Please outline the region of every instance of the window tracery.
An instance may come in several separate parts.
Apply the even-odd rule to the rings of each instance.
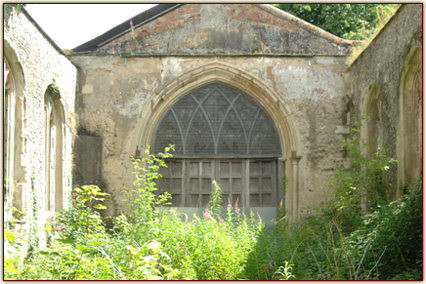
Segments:
[[[196,89],[185,96],[172,106],[162,119],[157,129],[153,143],[155,152],[160,152],[171,143],[175,145],[175,155],[182,156],[188,156],[207,155],[212,156],[227,155],[250,156],[277,156],[281,154],[279,139],[273,122],[263,108],[242,92],[219,83],[213,83],[206,86]]]
[[[274,123],[265,110],[245,93],[221,83],[212,83],[189,92],[168,109],[161,120],[156,130],[153,142],[153,153],[162,152],[170,143],[175,145],[174,159],[167,161],[168,167],[160,170],[163,177],[159,182],[159,194],[166,191],[172,194],[173,206],[184,207],[201,207],[206,204],[211,193],[213,179],[218,181],[222,189],[224,202],[234,203],[238,200],[240,205],[248,207],[277,207],[278,193],[278,158],[281,154],[280,141]]]

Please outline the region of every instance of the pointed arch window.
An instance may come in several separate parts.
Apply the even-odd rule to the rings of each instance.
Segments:
[[[422,119],[423,115],[422,82],[422,48],[417,46],[413,46],[406,57],[401,77],[399,100],[399,120],[398,139],[399,139],[397,156],[398,164],[398,177],[400,186],[407,186],[411,183],[413,179],[417,178],[422,174],[423,148],[422,142],[423,132]]]
[[[212,180],[216,180],[222,188],[224,204],[235,203],[238,199],[240,206],[251,207],[274,207],[278,205],[278,159],[281,155],[281,146],[277,130],[272,120],[262,106],[249,96],[239,90],[224,84],[215,82],[190,91],[168,109],[157,126],[152,145],[153,153],[163,152],[165,147],[174,144],[175,148],[174,159],[168,161],[168,168],[162,168],[161,173],[163,177],[159,182],[159,192],[169,192],[173,198],[173,206],[182,207],[200,207],[205,206],[211,193]]]
[[[59,94],[60,93],[47,91],[45,97],[45,179],[46,187],[45,192],[46,196],[45,201],[46,207],[46,211],[57,212],[63,208],[63,137],[64,133],[63,110]]]
[[[383,144],[382,140],[383,140],[382,134],[383,130],[382,113],[382,101],[380,89],[377,85],[371,85],[369,88],[369,94],[367,106],[366,110],[367,114],[367,156],[372,157],[379,147]]]
[[[5,165],[4,172],[5,182],[9,185],[5,188],[5,192],[14,180],[14,156],[15,152],[14,148],[15,142],[15,124],[16,118],[15,114],[16,110],[16,101],[15,86],[11,70],[9,64],[4,57],[4,113],[3,124],[4,130],[4,157]]]
[[[25,179],[25,172],[21,162],[21,157],[23,153],[22,121],[24,116],[25,100],[22,94],[23,82],[23,74],[18,62],[13,60],[14,56],[9,53],[8,54],[12,61],[8,61],[4,55],[4,61],[3,110],[3,117],[4,169],[4,202],[12,204],[16,208],[21,211],[25,211],[24,191]],[[5,220],[11,219],[11,211],[6,213]],[[8,205],[7,208],[13,208]]]
[[[157,129],[153,143],[155,152],[163,151],[166,146],[174,143],[176,151],[175,156],[243,156],[247,157],[264,156],[280,156],[281,152],[279,138],[274,124],[269,116],[263,108],[247,95],[231,87],[218,83],[213,83],[206,86],[196,89],[185,96],[172,106],[162,119]]]

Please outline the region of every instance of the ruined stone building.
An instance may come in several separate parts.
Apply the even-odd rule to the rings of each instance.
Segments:
[[[389,155],[399,160],[392,170],[394,178],[389,181],[397,198],[400,188],[422,173],[422,4],[404,4],[365,49],[356,57],[353,52],[357,43],[339,38],[291,15],[266,4],[160,4],[129,20],[65,54],[38,26],[24,9],[20,10],[11,5],[5,5],[4,24],[4,175],[15,185],[5,189],[19,208],[31,216],[46,216],[65,207],[73,182],[80,184],[96,183],[112,196],[106,201],[107,215],[116,215],[127,210],[123,189],[132,187],[132,164],[130,156],[141,157],[149,146],[152,153],[162,152],[168,144],[175,144],[175,151],[159,183],[160,191],[169,191],[173,197],[173,205],[188,211],[204,207],[210,194],[212,181],[216,179],[222,188],[225,200],[258,210],[267,218],[271,218],[282,200],[289,217],[294,220],[305,214],[307,206],[324,201],[328,178],[338,164],[347,164],[347,158],[339,141],[349,137],[351,128],[366,113],[370,114],[360,133],[362,140],[368,143],[367,154],[371,155],[378,146],[384,147]]]
[[[42,229],[45,221],[66,206],[72,185],[72,160],[73,142],[76,136],[75,125],[75,105],[77,69],[70,61],[64,53],[40,28],[24,10],[19,10],[13,5],[4,5],[4,32],[3,49],[4,53],[3,92],[3,147],[4,221],[10,221],[12,217],[11,203],[24,214],[15,221],[28,231],[30,225]],[[35,228],[43,238],[42,230]]]

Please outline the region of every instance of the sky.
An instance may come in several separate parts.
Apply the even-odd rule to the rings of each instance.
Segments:
[[[112,28],[128,20],[132,17],[156,5],[154,4],[61,4],[28,4],[24,7],[42,29],[48,34],[50,38],[56,42],[61,49],[72,49],[102,34]]]

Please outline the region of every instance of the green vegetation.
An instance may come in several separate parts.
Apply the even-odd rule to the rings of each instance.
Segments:
[[[276,4],[275,6],[282,10],[290,13],[341,38],[353,40],[358,40],[365,39],[373,34],[376,28],[385,22],[386,17],[400,5],[396,4]]]
[[[83,186],[74,190],[73,205],[59,216],[56,223],[47,224],[48,246],[44,249],[33,248],[32,254],[25,256],[20,253],[26,242],[16,233],[5,229],[5,252],[4,259],[5,279],[58,280],[170,280],[174,279],[219,280],[249,279],[254,280],[378,280],[403,280],[422,279],[422,178],[414,182],[401,201],[386,201],[384,181],[389,166],[396,161],[388,158],[380,148],[372,158],[365,157],[357,139],[353,138],[342,142],[353,160],[349,168],[339,167],[329,180],[334,192],[330,200],[312,212],[311,217],[304,218],[295,223],[287,221],[282,206],[277,211],[277,221],[271,226],[265,226],[255,214],[245,215],[236,204],[221,208],[221,188],[214,181],[212,194],[201,218],[197,217],[192,221],[186,221],[186,216],[172,209],[164,210],[162,206],[168,203],[169,195],[157,196],[155,180],[160,177],[158,169],[165,166],[164,159],[170,157],[171,147],[157,156],[151,155],[148,150],[143,160],[134,159],[135,189],[127,191],[130,213],[116,217],[112,229],[106,228],[98,211],[106,208],[101,204],[105,195],[97,186]]]

